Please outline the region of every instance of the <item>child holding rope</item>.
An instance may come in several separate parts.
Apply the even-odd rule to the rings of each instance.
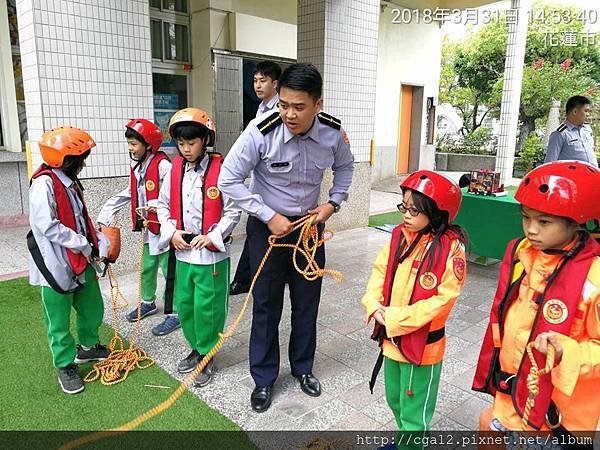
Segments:
[[[223,158],[220,154],[206,151],[206,147],[213,147],[215,140],[215,124],[205,111],[195,108],[186,108],[175,113],[169,122],[169,132],[176,141],[180,155],[174,159],[171,171],[166,175],[158,200],[158,217],[161,224],[161,240],[172,245],[176,250],[176,269],[175,302],[180,317],[183,333],[191,348],[191,353],[179,363],[178,372],[183,373],[192,372],[217,341],[226,321],[230,269],[229,246],[230,234],[240,219],[240,212],[228,198],[224,197],[216,185]],[[196,387],[206,386],[212,379],[214,367],[212,359],[194,381]]]
[[[61,127],[45,132],[39,142],[39,148],[44,162],[32,176],[29,197],[30,210],[29,215],[31,230],[27,236],[27,242],[30,253],[29,264],[30,284],[41,286],[41,296],[48,341],[54,365],[58,370],[58,380],[62,390],[68,394],[75,394],[85,389],[75,364],[107,359],[109,353],[107,348],[99,343],[98,331],[103,319],[104,307],[93,263],[107,255],[108,243],[103,235],[96,231],[90,218],[82,194],[83,188],[77,177],[83,168],[92,148],[97,144],[85,131],[72,127]],[[77,330],[81,345],[76,345],[70,330],[70,319],[71,307],[77,312]]]
[[[600,416],[600,403],[597,392],[600,378],[600,246],[580,224],[600,216],[598,196],[600,189],[600,170],[584,162],[561,161],[541,165],[525,175],[514,197],[521,205],[524,238],[515,239],[508,245],[500,270],[499,280],[473,383],[474,390],[488,393],[494,397],[493,408],[484,412],[480,419],[480,428],[493,431],[522,430],[553,430],[554,436],[568,436],[570,432],[595,430]],[[538,376],[538,389],[533,408],[525,412],[530,388],[527,381],[532,363],[525,349],[531,344],[537,367],[544,367],[549,344],[554,347],[554,366],[549,374]],[[561,448],[556,445],[538,448]]]
[[[132,162],[130,169],[130,183],[126,189],[107,200],[99,213],[98,222],[103,225],[110,225],[119,211],[128,204],[130,204],[133,231],[144,232],[144,245],[142,267],[140,319],[157,313],[158,309],[155,303],[158,271],[159,265],[166,282],[164,297],[164,312],[166,316],[164,321],[152,328],[152,333],[157,336],[166,335],[180,327],[179,317],[173,312],[173,297],[175,262],[174,251],[170,251],[168,243],[160,245],[160,227],[156,213],[156,204],[160,188],[166,175],[171,170],[171,164],[167,155],[159,150],[163,140],[162,132],[155,124],[145,119],[131,119],[126,125],[125,136],[127,140],[130,158]],[[151,206],[145,215],[148,222],[144,230],[142,220],[136,209]],[[135,322],[138,318],[138,307],[126,315],[129,322]]]
[[[445,324],[465,281],[466,269],[464,245],[467,239],[462,229],[452,223],[459,210],[462,198],[461,190],[453,181],[435,172],[422,170],[412,173],[401,185],[404,200],[397,206],[404,215],[403,223],[393,230],[390,244],[381,251],[376,259],[363,301],[368,320],[375,319],[376,323],[372,338],[379,342],[381,353],[375,366],[370,384],[371,390],[383,362],[385,375],[386,400],[393,412],[400,431],[423,431],[428,429],[435,407],[446,340]]]

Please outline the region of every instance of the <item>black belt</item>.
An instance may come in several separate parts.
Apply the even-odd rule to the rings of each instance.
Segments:
[[[383,362],[383,349],[382,349],[374,366],[370,382],[369,383],[371,393],[372,395],[377,376],[381,369]],[[445,327],[429,332],[427,338],[426,343],[431,344],[436,342],[442,339],[445,335]],[[383,332],[383,326],[382,329]]]

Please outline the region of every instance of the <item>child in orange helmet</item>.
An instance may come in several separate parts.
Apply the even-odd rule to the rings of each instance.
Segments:
[[[527,430],[553,430],[554,435],[567,437],[571,432],[595,430],[600,416],[600,403],[597,392],[600,376],[600,246],[588,233],[582,224],[600,215],[600,170],[589,164],[577,161],[561,161],[545,164],[534,169],[524,177],[514,197],[521,203],[524,238],[516,239],[509,244],[501,266],[499,280],[473,383],[473,389],[494,396],[492,416],[483,427],[498,431],[520,430],[529,393],[527,377],[532,365],[525,348],[531,342],[534,347],[533,354],[539,368],[545,367],[548,344],[555,348],[554,369],[539,378],[539,391],[527,419]],[[541,448],[562,448],[553,444]]]
[[[180,318],[183,333],[191,349],[189,355],[178,363],[179,373],[190,373],[214,346],[224,328],[227,312],[230,264],[229,252],[230,244],[230,234],[240,219],[240,210],[234,206],[232,201],[224,196],[216,184],[223,160],[219,153],[206,151],[206,147],[213,147],[215,140],[215,123],[205,111],[197,108],[185,108],[175,113],[169,122],[169,132],[176,142],[180,156],[174,158],[171,170],[167,175],[160,192],[158,204],[158,215],[161,226],[161,238],[176,249],[176,268],[175,301]],[[195,387],[202,387],[211,382],[214,370],[213,359],[197,377],[194,383]]]
[[[173,299],[175,268],[175,260],[174,249],[170,249],[169,244],[160,242],[160,227],[156,213],[156,206],[160,187],[166,175],[171,169],[171,164],[167,155],[159,149],[164,138],[161,129],[149,120],[140,118],[130,120],[126,125],[125,136],[128,142],[129,154],[132,161],[128,187],[105,202],[98,216],[98,222],[103,225],[110,225],[119,211],[129,204],[133,231],[143,232],[142,220],[136,209],[146,207],[150,208],[143,215],[148,220],[147,227],[144,231],[144,246],[142,259],[140,319],[157,313],[159,308],[155,305],[158,270],[160,266],[166,283],[163,299],[165,317],[164,321],[152,328],[152,333],[157,336],[166,335],[180,327],[179,319],[173,308]],[[127,314],[128,322],[135,322],[138,318],[138,311],[137,307]]]
[[[26,238],[30,252],[29,264],[30,284],[41,286],[41,292],[43,315],[54,366],[58,369],[58,379],[63,392],[71,395],[80,392],[85,388],[75,364],[106,359],[109,353],[106,347],[100,344],[98,331],[103,319],[104,307],[93,262],[107,256],[108,243],[103,235],[95,230],[87,210],[82,194],[83,188],[77,177],[85,165],[85,160],[95,145],[94,141],[85,131],[72,127],[61,127],[45,132],[38,144],[44,162],[32,176],[29,199],[30,212],[29,217],[31,230]],[[70,319],[71,307],[77,312],[77,328],[80,344],[76,345],[70,330]]]
[[[382,361],[384,366],[386,399],[393,412],[400,431],[423,431],[428,429],[435,407],[446,341],[445,324],[465,281],[466,268],[464,243],[467,239],[462,229],[452,223],[460,208],[462,194],[456,183],[442,175],[431,171],[422,170],[412,173],[402,184],[403,202],[397,206],[404,215],[403,223],[393,230],[390,244],[382,250],[375,261],[366,292],[362,300],[368,320],[375,319],[376,323],[372,338],[378,341],[382,349],[374,370],[370,385],[372,391]],[[407,444],[399,444],[399,448],[405,448]]]

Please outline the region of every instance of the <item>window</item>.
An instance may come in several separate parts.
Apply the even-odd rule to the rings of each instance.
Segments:
[[[154,122],[160,127],[163,132],[163,147],[175,147],[175,144],[168,134],[168,123],[173,114],[178,110],[187,107],[187,75],[180,75],[164,73],[153,73],[154,112]]]
[[[181,65],[181,63],[189,63],[191,59],[190,44],[190,21],[187,4],[187,0],[150,0],[150,8],[151,21],[150,25],[151,33],[151,41],[152,57],[154,61],[160,61],[169,64]]]
[[[164,30],[164,36],[165,50],[164,59],[183,62],[189,61],[188,54],[188,26],[165,22],[163,22]]]

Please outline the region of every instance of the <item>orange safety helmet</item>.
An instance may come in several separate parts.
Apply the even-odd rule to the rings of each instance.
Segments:
[[[69,126],[65,126],[52,129],[44,133],[39,142],[39,148],[44,162],[49,166],[55,168],[59,168],[63,166],[64,156],[79,156],[97,145],[88,133],[78,128]]]
[[[169,133],[172,137],[172,129],[175,125],[183,123],[193,123],[205,128],[209,131],[209,140],[207,144],[208,147],[212,147],[215,143],[216,131],[216,126],[214,120],[209,116],[207,112],[198,108],[185,108],[176,112],[171,118],[169,124]]]
[[[151,148],[151,153],[156,153],[162,144],[163,140],[162,130],[152,122],[146,119],[139,118],[137,119],[132,119],[126,124],[126,128],[131,129],[141,135],[144,140]]]
[[[451,179],[441,174],[427,170],[418,170],[407,177],[400,185],[400,187],[405,187],[419,192],[434,201],[439,210],[448,212],[449,217],[448,222],[451,224],[457,216],[462,200],[462,194],[458,185]]]
[[[515,199],[524,206],[549,214],[569,218],[580,224],[590,220],[600,218],[600,203],[598,196],[600,189],[600,169],[588,163],[580,161],[555,161],[547,163],[535,168],[525,175],[515,194]]]

